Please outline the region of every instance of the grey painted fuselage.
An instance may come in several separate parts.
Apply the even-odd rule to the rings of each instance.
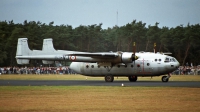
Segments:
[[[128,75],[134,76],[132,75],[139,76],[155,76],[164,75],[172,72],[178,68],[179,64],[179,62],[174,58],[173,57],[161,54],[157,54],[153,53],[144,52],[142,53],[136,53],[136,54],[139,58],[134,62],[125,64],[121,63],[117,64],[113,66],[99,66],[98,63],[94,63],[76,62],[72,62],[70,66],[70,68],[74,70],[77,74],[78,73],[88,76],[103,76],[107,75],[120,76],[130,76]]]

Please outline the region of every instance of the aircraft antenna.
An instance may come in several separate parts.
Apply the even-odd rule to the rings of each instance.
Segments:
[[[118,9],[117,12],[117,21],[116,26],[118,26]]]

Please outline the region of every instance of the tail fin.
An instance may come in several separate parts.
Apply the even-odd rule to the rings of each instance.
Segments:
[[[43,42],[43,46],[42,51],[49,52],[54,52],[55,50],[53,46],[53,42],[51,41],[54,41],[50,38],[48,39],[44,39]]]
[[[17,49],[16,56],[18,56],[29,55],[31,51],[29,48],[27,40],[29,39],[26,38],[19,38],[18,40]],[[18,64],[29,64],[29,59],[18,59],[16,58]]]
[[[53,46],[53,42],[51,41],[54,41],[50,38],[46,39],[45,40],[44,38],[43,43],[42,51],[47,53],[54,52],[55,52],[55,50]],[[54,62],[55,61],[42,60],[43,64],[53,64]]]

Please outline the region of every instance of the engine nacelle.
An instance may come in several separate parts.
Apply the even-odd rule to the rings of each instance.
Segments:
[[[123,63],[132,63],[133,62],[135,58],[134,59],[134,54],[132,53],[124,53],[121,55],[121,59]]]

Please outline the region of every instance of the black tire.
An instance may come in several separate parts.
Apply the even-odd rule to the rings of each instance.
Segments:
[[[105,81],[108,82],[113,82],[114,78],[115,77],[111,75],[107,75],[106,77],[105,75]]]
[[[169,78],[167,76],[163,76],[162,78],[162,82],[168,82],[169,80]]]
[[[132,82],[136,82],[137,80],[137,76],[128,76],[129,81]]]

